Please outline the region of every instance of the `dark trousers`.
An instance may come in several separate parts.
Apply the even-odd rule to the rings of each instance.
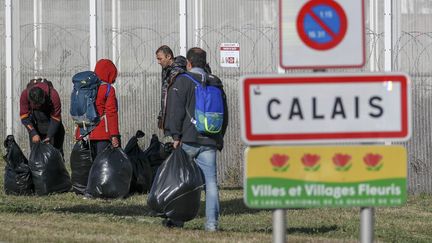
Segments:
[[[60,152],[64,157],[63,146],[65,135],[65,130],[63,124],[60,124],[60,125],[56,133],[53,138],[50,138],[50,144],[51,144],[60,151]],[[47,134],[42,133],[36,128],[41,139],[41,140],[45,140],[43,139],[47,138]],[[29,134],[30,146],[31,149],[33,144],[32,142],[32,139]]]
[[[91,151],[93,162],[97,155],[104,151],[105,148],[110,144],[112,143],[108,140],[90,140]]]

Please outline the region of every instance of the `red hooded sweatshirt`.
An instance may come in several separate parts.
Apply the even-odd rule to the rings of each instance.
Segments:
[[[118,108],[116,96],[114,87],[111,85],[115,82],[117,75],[117,69],[111,60],[107,59],[100,59],[96,64],[94,71],[101,81],[106,82],[101,84],[98,89],[96,100],[96,106],[98,114],[101,116],[101,121],[97,126],[90,134],[90,140],[109,140],[115,136],[119,137],[118,114]],[[79,129],[76,129],[76,138],[79,139]],[[109,90],[107,95],[108,86],[110,86]]]

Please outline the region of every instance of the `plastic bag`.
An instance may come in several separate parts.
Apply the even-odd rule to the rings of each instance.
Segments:
[[[189,160],[189,157],[183,149],[179,148],[174,150],[170,156],[162,163],[158,170],[148,197],[147,203],[149,207],[161,216],[180,221],[187,221],[195,218],[199,211],[201,193],[204,183],[201,170],[195,162]]]
[[[93,197],[109,199],[114,198],[124,198],[129,194],[129,190],[132,174],[132,168],[131,163],[128,157],[121,148],[113,148],[110,144],[103,152],[97,155],[90,170],[86,191],[86,193]]]
[[[150,189],[153,177],[152,170],[148,161],[145,157],[145,155],[141,149],[138,144],[138,138],[142,138],[145,134],[142,131],[138,130],[135,135],[129,140],[124,150],[131,162],[132,166],[132,176],[129,193],[133,194],[134,193],[147,193]]]
[[[81,140],[76,142],[71,153],[70,158],[71,173],[72,189],[75,193],[80,194],[85,194],[85,190],[87,186],[88,177],[92,165],[92,161],[91,150],[88,142]]]
[[[54,147],[51,144],[37,143],[32,145],[32,147],[29,159],[29,165],[32,172],[32,176],[36,194],[40,196],[45,195],[52,193],[68,192],[71,188],[71,182],[70,177],[66,169],[63,158],[59,150]]]
[[[4,180],[4,190],[6,194],[17,195],[29,195],[34,193],[34,187],[33,183],[30,169],[28,165],[28,161],[19,146],[15,141],[13,135],[8,135],[4,142],[4,146],[6,150],[6,155],[3,157],[6,163],[5,169]]]
[[[168,157],[172,152],[173,148],[171,143],[165,143],[165,144],[160,142],[158,136],[155,134],[153,134],[151,139],[150,144],[146,150],[144,151],[144,155],[146,159],[150,165],[152,172],[152,178],[154,179],[157,171],[159,167]]]

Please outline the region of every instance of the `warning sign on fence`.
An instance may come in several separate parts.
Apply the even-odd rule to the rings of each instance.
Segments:
[[[221,67],[231,67],[238,68],[240,64],[239,62],[240,54],[240,47],[239,43],[221,43],[220,50],[220,63]]]

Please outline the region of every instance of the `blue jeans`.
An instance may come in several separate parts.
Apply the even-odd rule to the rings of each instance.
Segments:
[[[216,155],[216,147],[210,146],[204,146],[196,144],[188,144],[182,143],[182,148],[197,164],[201,169],[204,175],[205,182],[206,206],[206,222],[205,226],[206,230],[213,230],[217,229],[218,225],[219,211],[219,196],[217,184],[217,178]]]

